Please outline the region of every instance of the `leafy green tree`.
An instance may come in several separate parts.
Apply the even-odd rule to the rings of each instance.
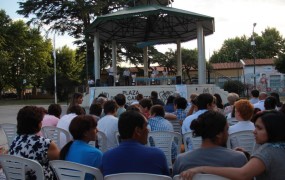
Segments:
[[[279,54],[278,58],[276,58],[274,62],[275,66],[275,69],[279,71],[280,73],[284,73],[285,75],[285,54]]]
[[[66,46],[60,48],[56,51],[56,55],[57,77],[57,94],[60,101],[67,100],[69,94],[73,92],[75,87],[82,83],[81,73],[83,69],[84,65],[84,59],[79,56],[76,56],[76,52]],[[47,90],[49,92],[52,94],[54,93],[54,76],[52,73],[50,76],[45,79],[45,83],[44,86]]]
[[[244,90],[245,90],[245,88],[242,82],[241,81],[233,80],[235,81],[228,80],[230,81],[226,81],[224,84],[223,90],[224,88],[224,90],[229,92],[230,93],[235,92],[233,93],[238,93],[236,94],[242,95]]]

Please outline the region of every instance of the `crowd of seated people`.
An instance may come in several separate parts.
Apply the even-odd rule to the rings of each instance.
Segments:
[[[252,92],[252,100],[240,99],[236,93],[229,93],[228,102],[224,104],[220,95],[207,93],[197,94],[193,93],[188,100],[176,93],[170,103],[165,103],[157,96],[157,92],[152,92],[150,96],[141,94],[140,97],[152,97],[139,99],[134,103],[127,103],[124,94],[117,94],[112,100],[101,94],[95,98],[90,106],[88,113],[80,106],[81,100],[68,107],[68,113],[61,116],[61,105],[51,104],[47,111],[40,107],[32,106],[26,106],[19,111],[17,117],[17,136],[10,147],[8,154],[20,156],[38,161],[43,167],[46,179],[56,179],[55,174],[49,165],[49,161],[60,159],[79,163],[100,169],[103,175],[127,172],[136,172],[157,174],[171,176],[180,174],[182,177],[191,179],[195,173],[210,173],[234,179],[244,179],[256,177],[256,179],[283,179],[284,176],[276,177],[275,173],[282,173],[285,169],[282,165],[285,156],[285,136],[282,130],[285,128],[284,117],[284,106],[280,101],[278,94],[272,94],[268,97],[266,92],[258,92],[258,101],[256,97],[257,89]],[[201,147],[194,150],[191,143],[187,143],[189,151],[183,152],[183,146],[179,147],[173,142],[172,152],[176,152],[176,148],[181,148],[181,154],[172,154],[173,167],[170,171],[165,154],[159,148],[146,146],[149,132],[154,131],[174,131],[171,120],[179,120],[181,127],[181,136],[189,132],[195,137],[201,136],[202,140]],[[255,136],[258,146],[249,158],[247,152],[241,148],[232,149],[226,145],[230,134],[250,129]],[[72,141],[68,142],[62,140],[59,148],[52,140],[41,136],[40,130],[42,126],[55,126],[66,130],[72,135]],[[96,135],[99,130],[107,136],[107,152],[102,152],[88,141],[96,141]],[[115,133],[120,133],[120,145],[115,138]],[[80,94],[76,94],[73,99],[83,99]],[[27,172],[25,176],[31,176],[32,172]],[[166,109],[171,109],[170,104],[174,107],[168,113]],[[232,119],[236,120],[234,124],[230,123]],[[232,147],[237,147],[232,142]],[[93,178],[88,176],[84,179]]]

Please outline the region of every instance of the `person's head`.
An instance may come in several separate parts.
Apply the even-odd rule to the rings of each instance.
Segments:
[[[213,143],[217,145],[225,147],[227,142],[228,136],[228,127],[229,127],[226,119],[225,116],[215,111],[209,110],[199,116],[198,117],[197,119],[193,120],[190,126],[190,128],[193,132],[193,136],[201,136],[203,141],[207,139],[211,141]]]
[[[270,97],[271,96],[275,97],[277,103],[277,107],[281,107],[282,105],[281,101],[280,103],[280,98],[278,93],[277,92],[274,92],[270,93]]]
[[[136,111],[126,111],[120,115],[118,122],[118,129],[121,139],[124,140],[132,139],[136,140],[142,144],[146,144],[147,142],[148,133],[147,122],[146,118],[140,113]]]
[[[98,97],[103,97],[107,99],[107,98],[106,94],[102,93],[101,93],[96,97],[100,98]]]
[[[173,104],[174,102],[175,97],[172,95],[170,95],[167,99],[166,104]]]
[[[259,97],[259,91],[255,89],[251,91],[251,93],[252,97],[257,98]]]
[[[214,108],[215,104],[214,103],[214,99],[212,95],[208,93],[202,93],[204,94],[200,94],[197,98],[197,104],[198,110],[209,109],[210,109]]]
[[[114,98],[116,102],[118,105],[119,106],[124,106],[126,103],[126,98],[124,94],[117,94]]]
[[[83,100],[83,94],[82,94],[78,92],[77,92],[73,94],[71,102],[71,105],[82,104]]]
[[[185,110],[187,106],[187,100],[183,97],[177,97],[179,98],[175,98],[174,101],[174,105],[175,109],[181,109]]]
[[[285,127],[285,117],[284,113],[277,111],[263,111],[258,113],[254,116],[253,121],[255,123],[255,127],[254,134],[256,139],[256,143],[261,144],[267,143],[284,142],[285,140],[285,135],[284,131]]]
[[[60,118],[62,111],[62,109],[60,105],[58,104],[50,104],[48,108],[48,114],[51,115],[56,116],[54,117]]]
[[[90,107],[89,108],[89,113],[90,115],[94,115],[100,117],[102,112],[102,108],[101,104],[97,103],[93,104],[92,103]]]
[[[219,94],[215,93],[214,96],[216,99],[216,104],[218,108],[223,109],[223,104],[221,96]]]
[[[158,93],[156,91],[152,91],[151,94],[151,98],[154,99],[158,99]]]
[[[264,102],[264,106],[265,110],[272,110],[276,109],[277,103],[276,98],[272,96],[270,96],[266,98]]]
[[[137,94],[136,99],[138,101],[142,100],[143,99],[143,95],[141,94]]]
[[[149,111],[153,104],[151,99],[145,98],[139,101],[139,105],[141,106],[144,111]]]
[[[152,116],[157,116],[164,117],[165,115],[165,111],[163,106],[159,105],[153,105],[150,110],[151,117]]]
[[[110,114],[115,114],[117,111],[118,107],[117,103],[113,100],[109,100],[105,102],[104,107],[104,111],[105,115]]]
[[[107,98],[103,97],[98,97],[93,100],[92,104],[96,104],[96,103],[101,105],[102,109],[104,106],[104,105],[107,100]]]
[[[263,92],[260,92],[259,96],[259,100],[265,100],[267,97],[267,93]]]
[[[33,106],[26,106],[19,110],[19,111],[17,115],[17,134],[20,135],[31,134],[35,134],[39,132],[41,130],[42,122],[44,115],[43,109],[39,107]]]
[[[238,120],[250,120],[253,115],[254,110],[254,106],[251,104],[249,100],[242,99],[237,101],[236,101],[234,105],[235,109],[235,118]]]
[[[233,105],[239,98],[239,95],[235,93],[229,93],[227,98],[229,105]]]
[[[69,107],[68,111],[69,109],[69,113],[67,114],[73,113],[77,115],[84,115],[85,113],[84,109],[80,106],[78,105],[74,105],[70,107]]]
[[[134,104],[129,106],[126,108],[126,111],[134,111],[141,112],[140,109],[139,105],[138,104]]]
[[[71,134],[74,140],[82,140],[87,142],[96,140],[97,126],[97,121],[90,115],[78,115],[80,116],[76,116],[71,122],[69,126],[69,131]]]
[[[191,101],[198,97],[198,94],[196,93],[194,93],[190,95],[190,101]]]

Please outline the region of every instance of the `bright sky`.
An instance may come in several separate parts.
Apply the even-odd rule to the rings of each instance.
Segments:
[[[267,27],[275,27],[280,32],[283,37],[285,36],[285,22],[283,18],[285,17],[285,0],[174,0],[172,7],[210,16],[215,18],[215,33],[205,38],[205,44],[206,56],[207,60],[211,56],[213,51],[219,49],[224,41],[229,38],[239,37],[243,35],[251,36],[253,28],[253,23],[257,23],[254,31],[260,35]],[[15,13],[18,8],[17,2],[22,0],[1,0],[0,4],[0,8],[5,10],[8,15],[13,19],[23,18]],[[74,47],[72,43],[74,39],[68,36],[56,37],[56,46],[59,47],[66,45],[72,48]],[[182,47],[189,49],[193,49],[197,47],[197,41],[195,40],[182,44]],[[176,49],[176,45],[164,45],[156,46],[160,52],[164,52],[168,50],[168,48]]]

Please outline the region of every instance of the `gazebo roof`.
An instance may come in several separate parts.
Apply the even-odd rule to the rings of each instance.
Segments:
[[[99,32],[100,40],[110,41],[115,40],[120,43],[135,43],[144,42],[150,45],[157,44],[176,43],[178,39],[182,42],[186,42],[197,38],[197,23],[200,22],[203,28],[205,37],[206,36],[214,33],[214,17],[207,16],[184,10],[168,7],[156,5],[146,5],[144,6],[137,6],[128,8],[109,14],[97,17],[95,21],[90,25],[86,32],[92,34]]]

